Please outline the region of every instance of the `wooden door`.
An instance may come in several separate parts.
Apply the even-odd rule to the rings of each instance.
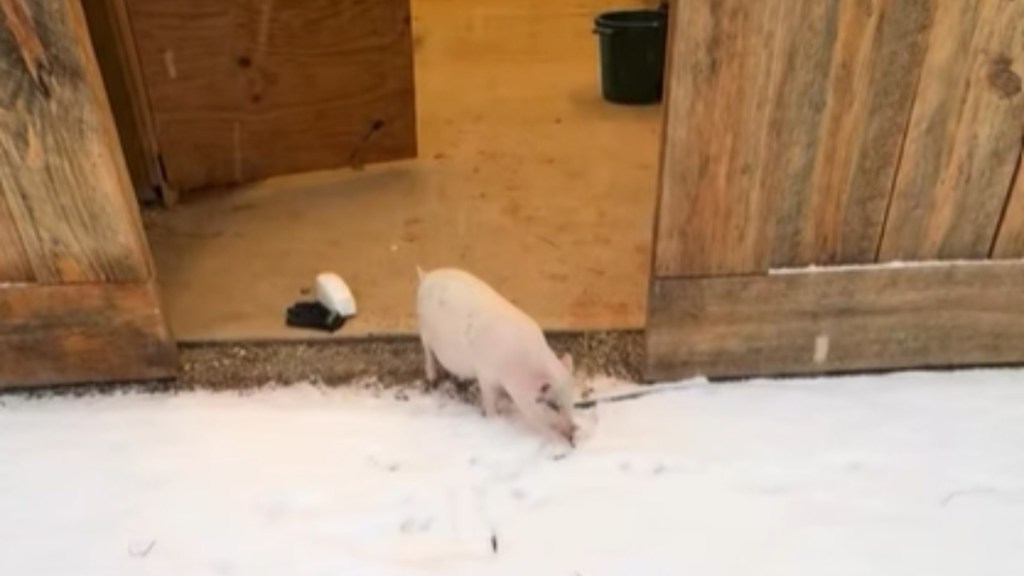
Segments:
[[[673,3],[659,209],[648,320],[648,368],[652,379],[691,375],[740,376],[1024,362],[1024,178],[1020,177],[1024,124],[1024,4],[1010,0],[941,1],[931,0],[687,0]]]
[[[276,175],[408,158],[416,156],[416,127],[409,0],[108,0],[125,4],[164,175],[168,185],[181,191],[245,182]]]
[[[0,263],[0,387],[127,380],[150,380],[173,376],[176,371],[176,350],[161,314],[152,265],[131,186],[79,3],[65,0],[0,0]]]

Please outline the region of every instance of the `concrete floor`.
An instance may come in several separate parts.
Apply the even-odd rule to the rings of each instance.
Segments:
[[[610,105],[600,99],[596,38],[591,33],[593,16],[600,11],[644,4],[635,0],[614,3],[586,0],[551,3],[540,0],[517,0],[495,5],[464,0],[413,0],[420,159],[366,168],[290,176],[194,198],[173,209],[145,215],[169,322],[179,341],[198,341],[321,338],[320,333],[290,329],[282,322],[285,308],[304,294],[318,271],[333,270],[350,282],[361,312],[332,338],[413,332],[414,267],[461,266],[478,274],[534,316],[545,328],[573,330],[637,328],[644,324],[662,111],[658,106],[636,108]]]

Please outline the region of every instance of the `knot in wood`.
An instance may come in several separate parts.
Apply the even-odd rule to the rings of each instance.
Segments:
[[[1012,60],[1008,57],[1004,55],[999,55],[990,62],[988,73],[988,81],[1001,97],[1008,99],[1014,97],[1022,91],[1022,80],[1020,76],[1012,70]]]

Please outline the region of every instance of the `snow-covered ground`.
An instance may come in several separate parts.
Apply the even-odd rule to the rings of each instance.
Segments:
[[[440,398],[413,396],[408,402],[355,390],[328,390],[305,385],[240,394],[126,395],[38,400],[4,397],[0,409],[0,574],[5,576],[218,575],[374,575],[378,574],[653,575],[1019,575],[1024,573],[1024,371],[975,371],[721,385],[700,384],[633,401],[602,405],[579,416],[585,431],[577,451],[568,455],[512,421],[484,421],[475,408]]]

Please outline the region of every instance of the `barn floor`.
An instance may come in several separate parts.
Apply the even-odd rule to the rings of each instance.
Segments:
[[[615,3],[593,0],[552,3],[535,0],[486,4],[470,0],[413,0],[420,159],[352,171],[323,172],[279,178],[229,191],[203,194],[173,209],[144,215],[168,318],[177,338],[188,341],[318,338],[319,333],[287,329],[283,322],[284,308],[300,297],[318,271],[335,270],[351,284],[361,312],[336,337],[411,332],[415,266],[457,265],[476,272],[530,312],[545,328],[583,330],[644,326],[661,118],[660,106],[634,108],[610,105],[600,100],[597,49],[591,19],[602,10],[645,4],[634,0]]]
[[[978,371],[714,385],[698,382],[638,400],[602,405],[577,417],[584,431],[574,453],[544,442],[512,419],[485,421],[471,405],[412,392],[332,389],[303,385],[246,393],[191,393],[50,398],[0,397],[0,574],[299,575],[528,574],[875,575],[1020,575],[1024,560],[1024,371]]]

